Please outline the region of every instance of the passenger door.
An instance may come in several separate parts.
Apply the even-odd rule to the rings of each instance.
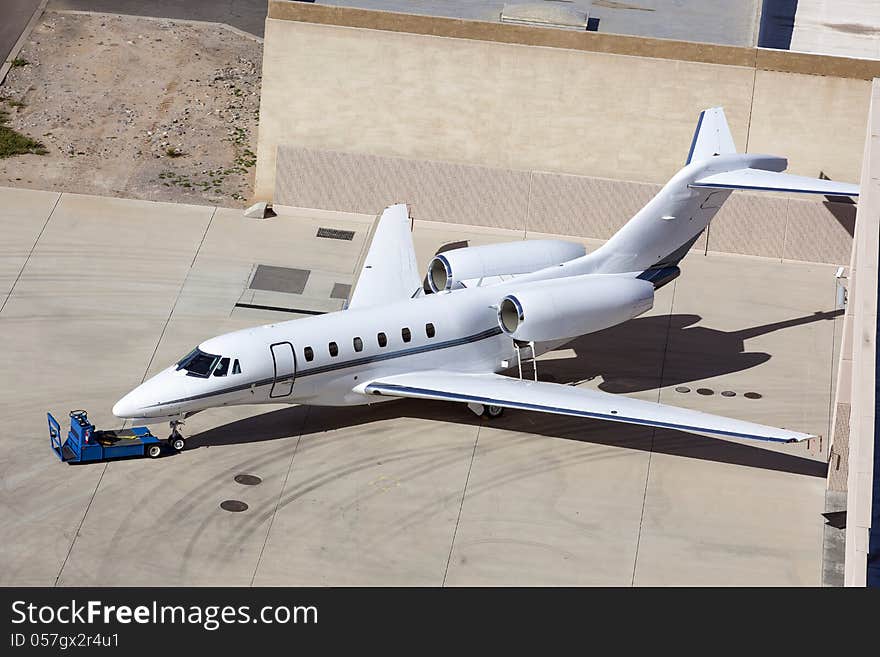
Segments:
[[[268,396],[273,399],[287,397],[292,393],[295,378],[296,362],[294,350],[292,344],[288,342],[274,343],[270,347],[274,364],[274,378],[272,387]]]

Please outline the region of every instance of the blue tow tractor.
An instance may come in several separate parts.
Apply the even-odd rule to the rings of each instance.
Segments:
[[[70,428],[65,439],[62,439],[61,428],[58,422],[51,413],[47,413],[51,448],[63,462],[71,463],[90,462],[119,458],[146,455],[154,458],[160,456],[166,448],[170,451],[181,451],[185,446],[185,439],[175,432],[169,440],[162,440],[153,435],[147,427],[135,427],[119,430],[96,430],[95,426],[89,422],[86,411],[76,410],[70,412]]]

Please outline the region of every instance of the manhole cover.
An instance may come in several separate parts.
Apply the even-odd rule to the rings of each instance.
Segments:
[[[242,512],[248,509],[248,505],[242,501],[236,500],[226,500],[220,503],[220,507],[225,510],[232,512]]]
[[[715,394],[714,393],[714,391],[710,389],[706,388],[700,388],[696,390],[696,392],[701,395],[706,395],[706,396]]]
[[[262,480],[260,477],[252,475],[246,474],[239,474],[234,477],[234,481],[237,483],[250,486],[260,484]]]
[[[728,390],[720,392],[722,393],[720,394],[725,397],[732,397],[736,396],[736,392]]]
[[[691,389],[685,386],[680,386],[675,388],[675,392],[676,391],[680,393],[689,393]]]
[[[748,392],[743,395],[743,396],[749,399],[759,399],[763,397],[760,393],[752,392]]]

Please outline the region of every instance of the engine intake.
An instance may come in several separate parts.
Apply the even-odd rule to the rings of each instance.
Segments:
[[[541,342],[569,338],[598,331],[622,323],[647,311],[653,306],[654,286],[650,281],[613,275],[588,275],[526,284],[523,290],[504,297],[498,305],[498,323],[504,333],[517,340]]]
[[[523,274],[559,264],[584,256],[586,252],[584,245],[558,240],[529,240],[455,249],[436,255],[429,264],[427,277],[430,288],[435,292],[460,288],[464,281],[495,276]]]
[[[503,331],[509,334],[515,333],[517,329],[524,319],[524,313],[521,305],[518,299],[514,296],[508,296],[503,299],[499,307],[498,315],[500,324]]]

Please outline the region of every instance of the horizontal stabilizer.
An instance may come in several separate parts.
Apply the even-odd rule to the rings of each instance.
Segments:
[[[757,169],[747,168],[713,174],[699,179],[691,183],[690,187],[788,192],[812,194],[819,194],[829,196],[858,196],[860,190],[858,185]]]
[[[355,391],[363,394],[430,399],[489,405],[671,429],[704,435],[775,442],[794,442],[808,439],[814,436],[792,431],[627,397],[594,390],[546,382],[523,380],[495,374],[469,374],[444,371],[426,371],[387,376],[355,387]]]

